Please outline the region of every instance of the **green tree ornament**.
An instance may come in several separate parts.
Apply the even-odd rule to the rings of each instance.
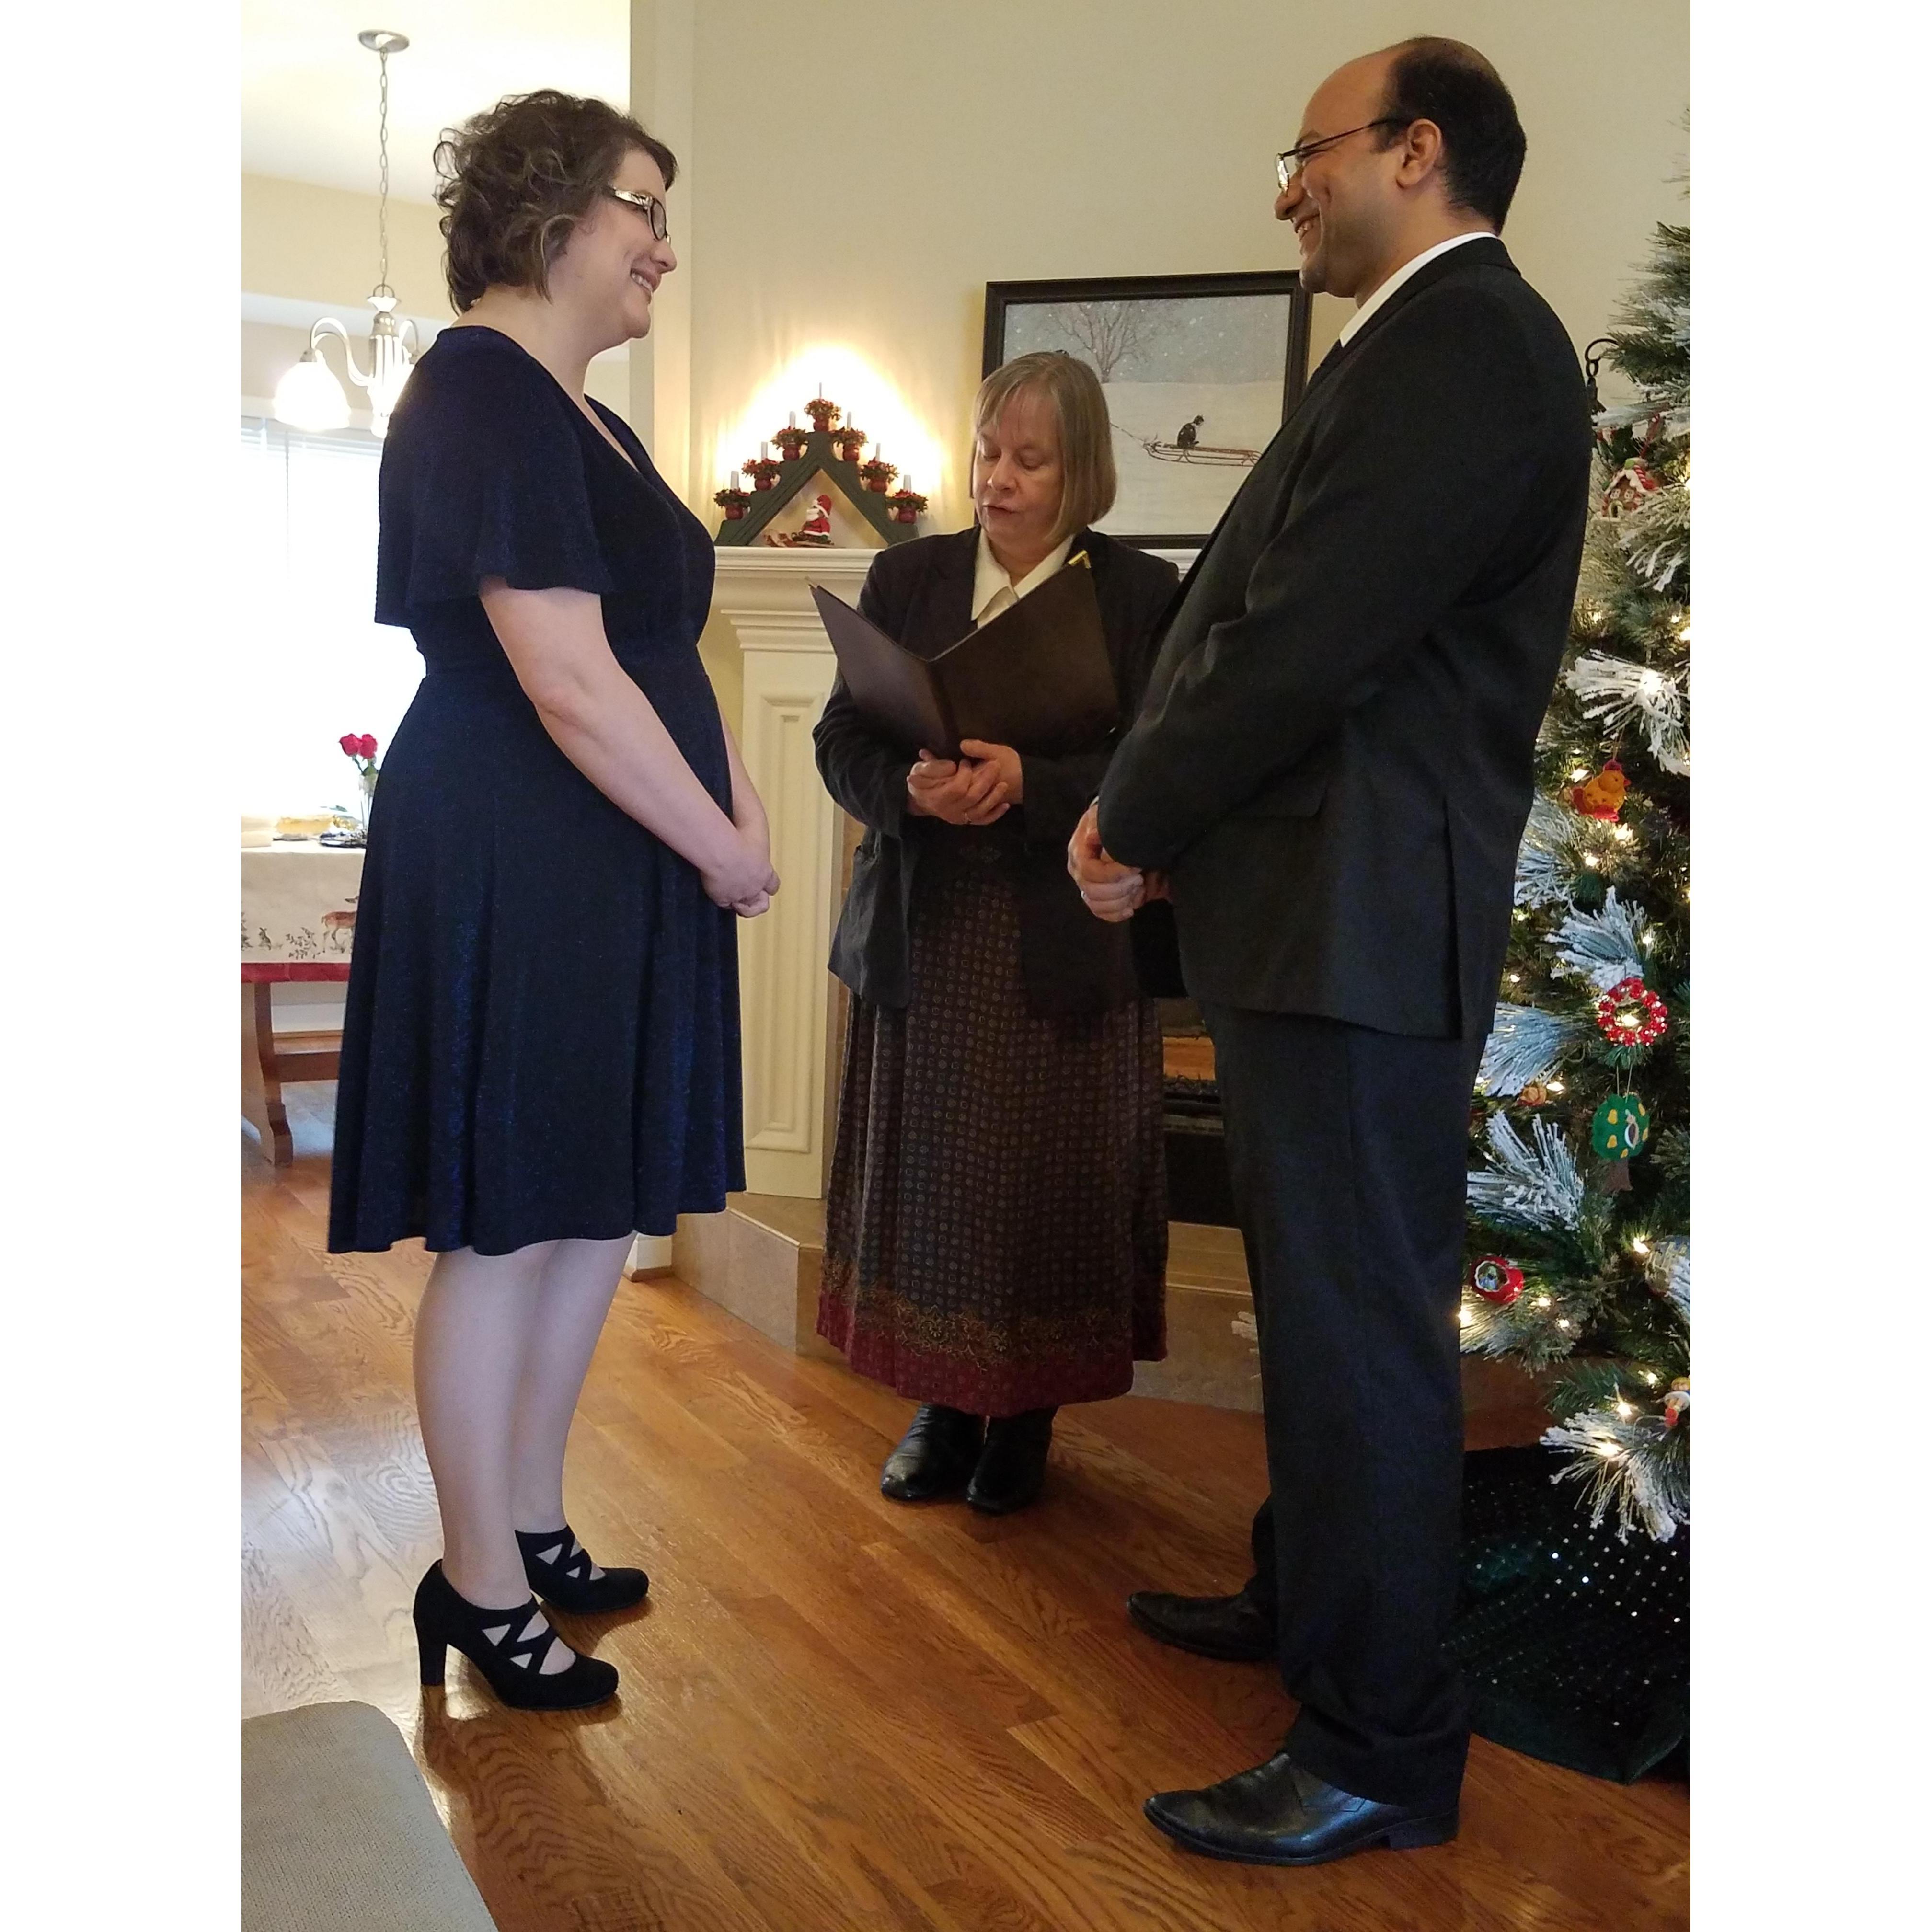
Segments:
[[[1601,1102],[1595,1110],[1592,1124],[1592,1144],[1594,1151],[1601,1158],[1611,1162],[1629,1162],[1643,1150],[1650,1134],[1650,1114],[1642,1100],[1634,1094],[1612,1094]]]

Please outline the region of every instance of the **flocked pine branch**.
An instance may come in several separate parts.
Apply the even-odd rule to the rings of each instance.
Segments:
[[[1690,434],[1690,238],[1689,228],[1660,224],[1651,262],[1619,311],[1618,326],[1612,331],[1614,364],[1642,392],[1638,400],[1604,412],[1599,421],[1606,428],[1636,424],[1661,416],[1663,433],[1678,438]]]
[[[1586,1487],[1594,1528],[1614,1510],[1620,1538],[1640,1527],[1658,1540],[1669,1540],[1689,1514],[1688,1432],[1682,1424],[1672,1430],[1655,1414],[1626,1406],[1580,1412],[1549,1429],[1541,1439],[1547,1445],[1579,1452],[1554,1476],[1552,1481],[1577,1480]]]
[[[1526,1143],[1506,1115],[1498,1112],[1489,1120],[1490,1166],[1469,1174],[1467,1184],[1468,1204],[1480,1218],[1500,1228],[1515,1227],[1534,1234],[1574,1229],[1582,1216],[1585,1185],[1574,1158],[1558,1130],[1540,1118],[1531,1123],[1532,1143]]]
[[[1686,682],[1688,672],[1672,673],[1626,658],[1592,652],[1577,659],[1564,680],[1581,701],[1586,714],[1613,732],[1634,727],[1642,730],[1652,755],[1665,770],[1679,776],[1688,773],[1690,761]]]
[[[1690,1242],[1688,1237],[1668,1237],[1657,1240],[1652,1246],[1647,1273],[1662,1296],[1688,1323],[1690,1318]]]
[[[1684,483],[1667,483],[1650,494],[1619,520],[1618,538],[1633,572],[1648,588],[1662,593],[1674,586],[1688,564],[1690,513],[1690,490]]]
[[[1489,1095],[1513,1098],[1532,1082],[1545,1082],[1564,1060],[1587,1046],[1595,1030],[1587,1024],[1541,1008],[1499,1002],[1482,1061],[1478,1084]]]
[[[1579,841],[1582,823],[1575,813],[1548,796],[1540,794],[1532,803],[1519,851],[1514,892],[1516,904],[1534,908],[1569,902],[1582,862]]]
[[[1558,958],[1604,992],[1628,976],[1644,976],[1648,968],[1646,941],[1651,928],[1641,908],[1624,904],[1612,886],[1600,910],[1592,912],[1572,910],[1555,934],[1555,948]]]

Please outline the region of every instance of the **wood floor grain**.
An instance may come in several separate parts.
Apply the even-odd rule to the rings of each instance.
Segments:
[[[1292,1713],[1270,1670],[1219,1664],[1162,1649],[1129,1626],[1121,1598],[1138,1586],[1231,1588],[1245,1574],[1248,1520],[1264,1485],[1258,1417],[1132,1399],[1063,1412],[1046,1498],[1015,1518],[982,1520],[956,1503],[908,1509],[878,1494],[878,1470],[910,1406],[837,1365],[794,1358],[670,1278],[625,1286],[600,1349],[572,1442],[572,1520],[595,1552],[651,1571],[650,1600],[629,1616],[559,1622],[624,1674],[620,1699],[592,1712],[507,1713],[456,1658],[445,1692],[418,1691],[408,1609],[417,1576],[438,1550],[434,1499],[410,1404],[410,1332],[428,1263],[414,1245],[377,1257],[326,1254],[328,1088],[290,1090],[297,1160],[278,1171],[244,1143],[244,1706],[248,1713],[356,1696],[386,1710],[409,1738],[454,1840],[503,1932],[1222,1932],[1289,1926],[1318,1932],[1669,1932],[1688,1925],[1688,1792],[1666,1781],[1623,1790],[1474,1743],[1456,1843],[1288,1874],[1214,1863],[1180,1852],[1139,1816],[1148,1792],[1222,1777],[1271,1753]]]

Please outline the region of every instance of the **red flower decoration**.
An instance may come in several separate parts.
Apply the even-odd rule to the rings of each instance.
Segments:
[[[358,734],[346,734],[340,740],[340,746],[344,754],[352,758],[361,754],[362,739]]]
[[[364,734],[359,740],[359,750],[362,757],[372,760],[375,758],[378,748],[378,741],[373,735]]]
[[[1618,1046],[1648,1046],[1667,1030],[1668,1016],[1665,1004],[1647,988],[1640,976],[1631,976],[1618,982],[1600,998],[1597,1007],[1598,1023],[1605,1037]]]

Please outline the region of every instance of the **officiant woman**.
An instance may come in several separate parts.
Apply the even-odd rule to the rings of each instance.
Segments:
[[[819,769],[832,794],[865,828],[833,944],[831,968],[852,994],[827,1221],[818,1329],[856,1367],[920,1405],[881,1475],[884,1494],[908,1502],[958,1493],[988,1514],[1024,1508],[1041,1490],[1056,1408],[1126,1393],[1137,1360],[1163,1356],[1166,1224],[1158,1010],[1136,973],[1132,932],[1091,919],[1066,869],[1066,843],[1105,773],[1109,750],[1053,759],[969,739],[956,760],[908,751],[870,729],[839,681],[814,732]],[[1150,670],[1159,620],[1178,581],[1173,566],[1094,532],[1117,492],[1107,405],[1094,372],[1069,356],[1037,352],[1010,361],[985,381],[974,405],[973,528],[886,549],[872,562],[859,608],[886,633],[914,649],[946,646],[1034,591],[1082,550],[1089,561],[1126,723]]]

